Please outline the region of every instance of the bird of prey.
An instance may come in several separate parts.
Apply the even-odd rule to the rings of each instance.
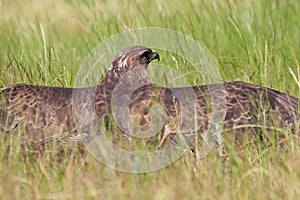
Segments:
[[[75,122],[74,115],[77,113],[72,113],[76,102],[76,109],[82,111],[83,108],[89,116],[89,108],[96,112],[97,116],[101,118],[105,117],[107,113],[111,112],[110,106],[112,93],[116,83],[127,72],[139,66],[141,70],[145,69],[150,62],[155,59],[159,59],[159,54],[148,48],[140,46],[134,46],[126,48],[119,52],[112,62],[104,78],[100,84],[94,87],[86,88],[70,88],[54,87],[26,84],[17,84],[0,90],[0,119],[1,124],[0,131],[7,136],[13,134],[17,134],[21,131],[23,141],[29,141],[38,144],[43,144],[49,141],[58,140],[81,141],[83,136],[79,135]],[[73,99],[74,94],[79,94],[80,98]],[[93,96],[90,95],[92,90]],[[82,112],[77,114],[82,115]],[[93,102],[93,105],[89,105]]]
[[[196,132],[203,132],[214,124],[213,110],[221,101],[224,116],[220,122],[224,130],[230,129],[232,133],[249,125],[250,129],[263,129],[263,127],[276,127],[290,130],[295,134],[298,130],[297,124],[298,114],[298,99],[287,94],[272,89],[243,82],[227,82],[218,84],[197,86],[182,88],[171,88],[159,87],[152,84],[147,75],[146,69],[149,63],[155,59],[160,59],[159,54],[150,48],[139,46],[133,46],[124,49],[118,53],[112,62],[102,82],[97,86],[89,88],[67,88],[22,84],[18,84],[0,90],[0,108],[1,132],[7,135],[14,134],[21,130],[23,140],[39,143],[54,139],[60,140],[66,137],[73,141],[81,141],[83,135],[79,135],[74,116],[78,115],[87,116],[94,110],[97,116],[105,121],[107,128],[111,118],[106,116],[113,114],[112,106],[113,96],[118,97],[115,92],[117,87],[121,94],[129,94],[129,99],[125,108],[122,101],[113,102],[117,105],[121,104],[122,108],[127,109],[129,114],[138,126],[146,129],[154,120],[151,116],[151,107],[155,104],[160,104],[166,113],[164,117],[161,144],[170,141],[171,136],[177,133],[181,126],[191,126],[192,122],[196,124],[194,128]],[[184,100],[178,98],[177,94],[183,94],[186,90],[193,91],[195,101],[189,102],[188,98]],[[123,141],[131,138],[126,132],[126,125],[122,128]],[[192,105],[195,109],[183,114],[183,110],[186,104]],[[141,87],[130,89],[130,83],[139,84],[144,83]],[[75,102],[79,109],[79,113],[73,113]],[[116,117],[122,119],[125,125],[123,116],[117,113]],[[79,94],[79,98],[71,98],[74,93]],[[95,95],[91,98],[89,94],[92,90]],[[128,76],[129,72],[135,72]],[[236,137],[242,136],[238,133]],[[125,81],[120,81],[125,77]]]

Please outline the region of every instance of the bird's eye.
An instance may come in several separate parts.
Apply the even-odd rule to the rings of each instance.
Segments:
[[[144,52],[141,56],[142,57],[148,59],[150,58],[148,57],[151,57],[153,53],[154,52],[150,49],[148,49],[148,50]]]

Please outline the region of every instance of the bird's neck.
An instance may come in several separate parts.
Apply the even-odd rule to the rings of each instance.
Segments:
[[[103,89],[101,90],[107,94],[105,95],[111,95],[113,91],[117,88],[119,90],[125,89],[125,90],[132,87],[137,88],[147,84],[151,83],[151,79],[146,71],[146,66],[140,65],[142,66],[135,67],[133,68],[129,71],[124,72],[120,71],[116,71],[116,69],[114,68],[110,68],[102,81],[99,86]]]
[[[111,95],[114,89],[120,78],[120,76],[115,72],[111,70],[107,72],[104,78],[98,86],[99,87],[101,87],[103,92],[108,95]]]

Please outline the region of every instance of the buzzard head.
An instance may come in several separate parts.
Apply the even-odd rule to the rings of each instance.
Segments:
[[[140,46],[133,46],[126,48],[119,52],[112,62],[110,67],[107,72],[112,72],[117,74],[119,77],[123,74],[133,69],[134,68],[141,66],[145,68],[146,70],[146,68],[151,61],[155,59],[160,60],[160,57],[158,53],[151,49],[146,47]]]

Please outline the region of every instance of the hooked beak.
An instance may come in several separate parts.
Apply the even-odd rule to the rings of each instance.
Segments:
[[[151,51],[153,52],[149,60],[149,62],[150,62],[155,59],[158,59],[156,60],[160,61],[160,57],[158,53],[153,50]]]

